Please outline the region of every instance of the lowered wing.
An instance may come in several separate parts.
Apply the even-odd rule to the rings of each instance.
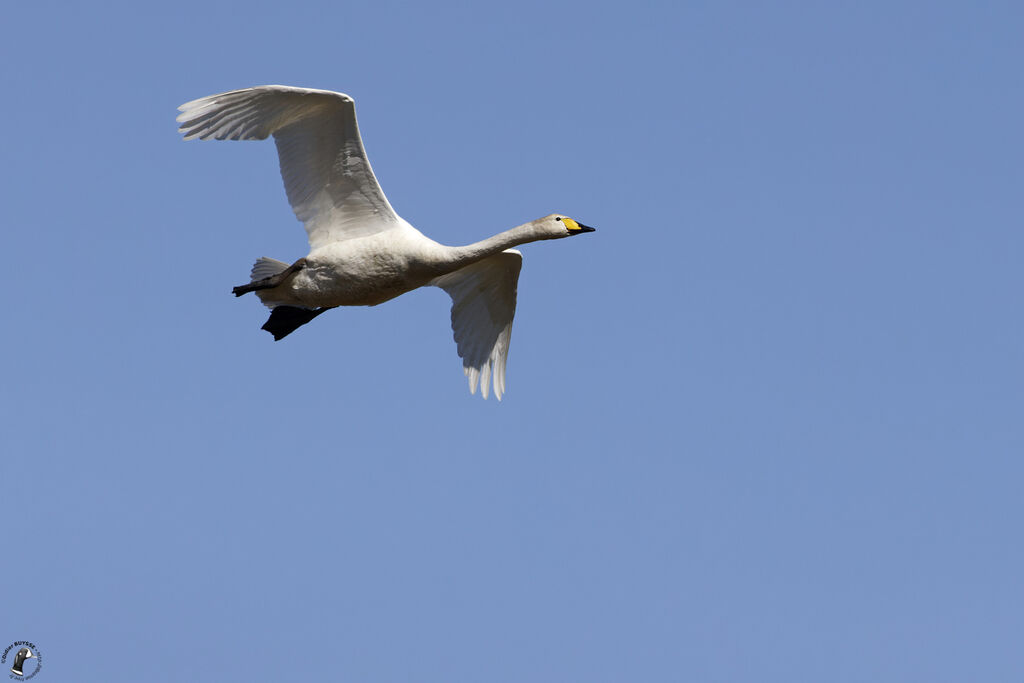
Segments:
[[[500,400],[505,390],[505,372],[512,326],[516,305],[517,285],[522,263],[521,254],[515,250],[506,250],[436,279],[431,283],[447,291],[453,301],[451,312],[452,326],[459,356],[463,359],[464,371],[468,378],[471,393],[475,393],[479,384],[483,397],[487,399],[492,380],[495,396]]]

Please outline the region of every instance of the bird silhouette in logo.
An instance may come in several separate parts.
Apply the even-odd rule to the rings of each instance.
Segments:
[[[27,659],[35,657],[32,651],[27,647],[22,647],[15,655],[11,672],[17,676],[23,676],[24,674],[22,668],[25,661]]]

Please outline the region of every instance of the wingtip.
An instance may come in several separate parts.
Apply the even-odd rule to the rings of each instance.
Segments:
[[[492,393],[498,402],[502,401],[505,390],[505,384],[503,370],[500,375],[496,366],[493,370],[486,364],[482,369],[465,366],[464,373],[468,379],[469,388],[471,395],[476,395],[478,388],[483,399],[487,401]]]

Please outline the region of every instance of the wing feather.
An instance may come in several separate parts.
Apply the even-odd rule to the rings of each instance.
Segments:
[[[298,219],[304,223],[312,247],[405,226],[389,204],[372,170],[360,137],[352,98],[340,93],[282,86],[261,86],[204,97],[181,105],[177,119],[185,139],[258,140],[273,136],[277,146],[281,172],[287,196]]]
[[[521,253],[510,249],[438,278],[431,283],[444,289],[452,298],[451,320],[458,353],[463,360],[464,372],[468,378],[470,390],[474,395],[479,385],[483,398],[487,398],[492,385],[496,397],[500,400],[505,390],[505,375],[512,325],[516,307],[517,285],[522,263]]]

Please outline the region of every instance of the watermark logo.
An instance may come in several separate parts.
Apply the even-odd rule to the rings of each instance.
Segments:
[[[11,664],[9,678],[15,680],[29,680],[38,674],[42,665],[42,656],[38,648],[34,643],[27,641],[17,641],[6,647],[0,659],[0,664],[7,665],[13,649],[13,657],[10,661]]]

